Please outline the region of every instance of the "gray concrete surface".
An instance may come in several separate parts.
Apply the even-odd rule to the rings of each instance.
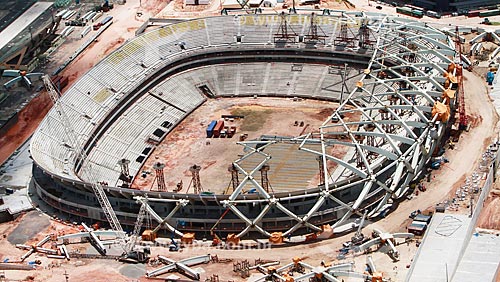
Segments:
[[[119,270],[120,273],[125,276],[136,279],[141,277],[145,275],[146,271],[145,264],[124,264]]]
[[[39,233],[45,229],[50,225],[49,218],[42,213],[35,211],[31,211],[24,217],[16,228],[8,235],[7,240],[12,244],[24,244],[29,240],[33,238]]]

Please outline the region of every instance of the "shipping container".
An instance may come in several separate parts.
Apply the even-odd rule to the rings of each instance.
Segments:
[[[101,25],[104,25],[113,19],[113,16],[109,16],[105,17],[101,22]]]
[[[207,133],[207,138],[209,138],[213,136],[213,131],[217,123],[217,121],[213,120],[208,126],[206,131]]]
[[[228,138],[232,138],[236,132],[236,126],[231,126],[228,132]]]
[[[224,124],[224,120],[219,120],[213,130],[213,137],[219,137],[221,130],[223,130]]]
[[[468,17],[478,17],[481,12],[486,11],[484,10],[476,10],[472,11],[469,11],[467,14]]]
[[[409,227],[408,225],[408,232],[414,234],[418,236],[422,236],[425,232],[427,228],[427,223],[423,222],[415,221],[413,221]]]
[[[422,18],[424,14],[424,12],[419,10],[412,10],[412,16],[419,18]]]
[[[412,9],[407,7],[397,7],[396,9],[397,13],[403,14],[405,15],[412,16]]]
[[[413,10],[416,10],[424,12],[424,8],[412,5],[407,5],[409,4],[405,5],[404,6],[404,7],[409,8]]]
[[[426,14],[428,17],[437,18],[437,19],[441,18],[441,15],[438,13],[434,11],[429,10],[429,11],[426,12]]]
[[[414,217],[414,222],[422,222],[428,224],[430,223],[432,217],[428,215],[418,214]]]
[[[488,17],[500,15],[500,10],[496,9],[495,10],[483,11],[479,13],[479,17]]]

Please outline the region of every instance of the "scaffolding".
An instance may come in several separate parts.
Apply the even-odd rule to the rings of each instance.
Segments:
[[[313,12],[310,17],[310,20],[308,32],[304,37],[307,43],[318,43],[325,44],[326,35],[322,28],[318,25],[317,21],[318,22],[316,14]]]
[[[296,42],[297,34],[293,29],[288,23],[287,19],[288,15],[283,12],[280,15],[280,24],[278,28],[278,32],[274,34],[274,42],[277,43],[294,43]]]
[[[155,170],[155,180],[157,184],[157,190],[161,192],[166,192],[167,190],[166,184],[165,183],[164,172],[163,170],[165,166],[165,164],[158,162],[153,165],[153,169]]]
[[[119,166],[120,164],[121,172],[119,178],[122,182],[122,184],[121,186],[125,188],[129,188],[132,180],[132,176],[130,175],[129,168],[130,160],[126,159],[122,159],[118,161]]]
[[[188,188],[192,185],[195,194],[200,194],[203,190],[200,180],[199,171],[200,173],[201,167],[195,164],[189,168],[189,170],[192,174],[192,177],[191,182]]]
[[[229,171],[231,175],[231,179],[229,184],[224,194],[228,194],[230,188],[232,188],[232,192],[234,192],[237,188],[240,183],[239,178],[238,170],[236,168],[234,164],[232,164],[228,167],[228,171]]]
[[[261,183],[262,187],[267,191],[265,192],[269,192],[271,186],[270,185],[268,177],[268,172],[270,169],[270,167],[267,163],[260,168],[261,176]]]

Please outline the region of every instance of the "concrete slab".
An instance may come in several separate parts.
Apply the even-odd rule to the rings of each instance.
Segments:
[[[137,279],[145,275],[146,271],[146,269],[145,264],[126,264],[120,268],[119,271],[122,275],[127,276],[127,277]]]
[[[0,173],[0,186],[12,188],[24,188],[28,186],[31,177],[32,161],[30,158],[29,149],[29,139],[21,147],[15,151],[11,157],[1,166]]]
[[[454,282],[481,281],[496,281],[497,271],[500,265],[500,237],[493,234],[480,234],[476,233],[472,237],[463,257],[451,281]]]
[[[459,262],[460,252],[464,243],[471,220],[467,215],[451,214],[444,214],[438,213],[435,214],[427,231],[426,236],[423,242],[420,246],[420,253],[412,274],[408,281],[411,282],[425,282],[448,281],[450,275]],[[468,280],[471,281],[483,281],[481,280]]]
[[[24,211],[28,211],[34,208],[33,207],[30,202],[27,193],[27,189],[25,188],[20,190],[14,191],[14,193],[10,195],[6,195],[2,197],[4,204],[0,205],[0,211],[7,211],[11,215],[17,215]]]
[[[46,229],[50,224],[49,218],[40,212],[36,211],[32,211],[27,214],[21,221],[17,227],[7,236],[7,240],[12,244],[24,244],[29,240],[34,238],[39,233]]]

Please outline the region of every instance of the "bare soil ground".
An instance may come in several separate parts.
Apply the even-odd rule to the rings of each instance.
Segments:
[[[478,221],[478,227],[486,229],[495,230],[500,231],[500,191],[498,181],[491,191],[490,194],[484,204],[482,212]]]
[[[254,140],[263,135],[271,135],[293,137],[316,131],[338,104],[324,101],[307,100],[297,101],[280,98],[255,98],[232,98],[210,99],[201,106],[185,119],[163,140],[143,166],[142,171],[151,171],[144,179],[139,173],[132,186],[144,189],[156,188],[153,183],[155,176],[152,166],[157,162],[166,163],[165,171],[167,187],[170,192],[181,179],[185,187],[178,192],[186,192],[191,178],[190,166],[196,164],[202,167],[200,176],[204,190],[219,193],[224,191],[230,181],[230,174],[227,169],[231,163],[244,153],[241,145],[236,144],[241,134],[248,134],[248,140]],[[246,118],[232,121],[225,121],[225,126],[236,126],[237,132],[233,138],[206,138],[206,129],[211,120],[219,120],[223,114],[242,115]],[[335,155],[341,158],[345,151],[336,149]],[[299,123],[303,121],[305,126],[296,126],[295,122]],[[351,118],[356,119],[354,113]],[[333,169],[333,164],[328,165]]]

